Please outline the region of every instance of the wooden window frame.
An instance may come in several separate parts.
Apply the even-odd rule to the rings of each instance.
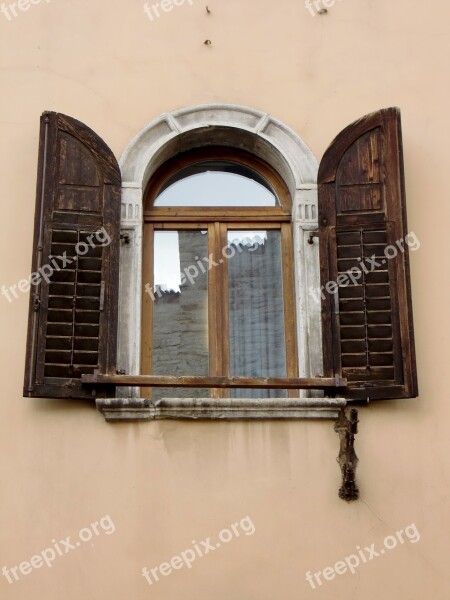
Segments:
[[[153,287],[154,231],[208,230],[208,255],[212,254],[217,263],[222,256],[222,250],[228,245],[227,234],[230,229],[258,230],[267,229],[280,231],[284,310],[286,365],[286,375],[288,379],[298,378],[298,360],[296,331],[293,238],[290,195],[286,186],[276,171],[263,161],[246,152],[227,148],[214,147],[194,150],[171,159],[156,172],[150,181],[144,199],[143,282]],[[264,178],[272,188],[281,204],[271,207],[153,207],[154,203],[165,183],[178,171],[184,167],[204,161],[225,160],[250,168]],[[208,312],[210,393],[212,398],[223,398],[230,395],[226,389],[212,387],[217,377],[230,377],[228,298],[228,267],[226,259],[221,264],[208,271]],[[153,301],[142,285],[142,310],[141,374],[150,375],[152,371],[152,341]],[[295,398],[300,394],[297,389],[288,389],[288,397]],[[144,397],[150,397],[152,388],[146,388],[141,390]]]

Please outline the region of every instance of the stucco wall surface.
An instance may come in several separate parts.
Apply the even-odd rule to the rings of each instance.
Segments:
[[[1,122],[0,283],[9,287],[30,274],[39,119],[42,110],[60,111],[88,124],[110,145],[118,159],[133,136],[159,114],[203,103],[234,103],[267,112],[293,129],[312,149],[318,160],[336,134],[357,118],[379,108],[396,105],[402,110],[409,229],[420,239],[420,250],[410,253],[420,398],[376,403],[361,409],[357,446],[361,500],[348,505],[339,499],[338,438],[330,421],[223,423],[158,422],[109,424],[90,403],[21,398],[29,295],[23,294],[11,303],[0,295],[0,362],[2,389],[0,399],[0,566],[9,568],[10,578],[0,575],[0,598],[7,600],[121,600],[125,598],[167,600],[291,600],[304,599],[349,600],[446,600],[450,595],[448,560],[450,548],[450,400],[448,396],[449,335],[448,194],[450,80],[448,76],[450,6],[443,0],[425,3],[414,0],[327,0],[328,13],[320,15],[301,0],[206,0],[185,0],[167,11],[145,13],[141,0],[15,1],[5,0],[0,13]],[[306,579],[306,571],[318,572],[373,544],[379,552],[387,538],[410,526],[401,543],[355,568],[313,587]],[[155,568],[208,539],[217,544],[221,530],[242,522],[230,541],[150,584],[142,575],[142,567]],[[51,547],[56,557],[25,575],[10,570]],[[84,543],[78,534],[96,521],[99,534]],[[59,544],[69,536],[73,550]]]

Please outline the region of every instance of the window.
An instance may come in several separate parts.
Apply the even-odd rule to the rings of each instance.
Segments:
[[[222,148],[211,148],[207,150],[192,151],[165,164],[153,177],[146,194],[144,220],[142,374],[182,376],[281,377],[297,377],[291,212],[289,194],[281,179],[268,165],[246,153]],[[210,388],[211,397],[287,397],[287,390],[231,390]],[[152,398],[173,397],[202,397],[210,395],[207,389],[161,389],[153,389]],[[299,397],[295,390],[288,394]]]
[[[203,396],[208,388],[213,400],[248,398],[249,406],[266,396],[273,400],[277,417],[292,416],[290,398],[302,389],[341,393],[350,401],[414,397],[417,393],[408,250],[392,252],[407,237],[407,232],[399,109],[389,108],[367,115],[342,131],[327,149],[318,169],[314,157],[296,134],[267,115],[243,108],[206,107],[172,114],[149,126],[125,152],[121,169],[106,143],[82,123],[59,113],[43,113],[41,120],[37,193],[24,393],[25,397],[114,398],[122,385],[137,390],[168,385],[174,398]],[[157,412],[154,404],[136,399],[133,416],[142,408],[142,419]],[[372,272],[360,264],[373,256],[382,264]],[[349,284],[347,273],[360,265],[360,276]],[[165,389],[156,391],[154,398],[167,396]],[[207,386],[197,390],[199,376]],[[117,397],[118,410],[126,410]],[[313,281],[316,295],[308,292]],[[94,237],[99,243],[88,248]]]

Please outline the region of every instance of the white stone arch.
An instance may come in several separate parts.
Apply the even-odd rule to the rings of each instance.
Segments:
[[[322,358],[320,324],[320,298],[309,291],[319,289],[319,262],[317,238],[312,238],[309,234],[317,229],[317,178],[318,164],[311,150],[294,131],[268,114],[243,106],[220,104],[209,104],[190,107],[161,115],[146,126],[134,137],[125,150],[120,160],[122,176],[122,200],[121,229],[125,237],[121,247],[118,367],[128,374],[140,374],[140,353],[141,321],[143,196],[150,177],[164,162],[179,152],[209,145],[222,145],[244,149],[263,159],[276,169],[287,185],[292,198],[294,236],[297,334],[299,350],[299,373],[301,377],[322,375]],[[123,390],[125,396],[129,396],[132,390]]]

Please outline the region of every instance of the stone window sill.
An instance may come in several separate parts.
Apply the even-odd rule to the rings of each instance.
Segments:
[[[337,419],[341,410],[346,407],[347,401],[343,398],[303,398],[281,399],[249,399],[223,398],[219,399],[205,398],[167,398],[155,400],[140,398],[97,398],[96,403],[97,409],[102,413],[108,422],[172,419],[191,420],[285,420],[312,419]]]

